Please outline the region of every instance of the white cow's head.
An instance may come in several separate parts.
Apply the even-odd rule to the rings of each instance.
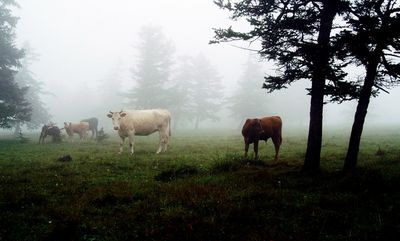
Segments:
[[[112,112],[111,110],[109,114],[107,114],[107,117],[111,118],[113,123],[114,130],[118,130],[120,129],[120,125],[121,119],[125,117],[126,115],[126,113],[121,110],[120,112]]]

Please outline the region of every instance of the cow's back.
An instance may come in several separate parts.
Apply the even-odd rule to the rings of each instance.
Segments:
[[[278,116],[272,116],[268,117],[265,117],[261,118],[261,125],[264,132],[261,138],[259,139],[263,139],[265,140],[272,137],[277,137],[281,138],[282,126],[282,121],[280,117]]]
[[[170,114],[168,110],[160,109],[155,109],[153,110],[131,110],[123,111],[128,115],[124,118],[123,118],[120,124],[120,128],[125,131],[130,130],[134,130],[135,135],[148,135],[159,130],[169,124],[170,118]]]
[[[96,131],[98,127],[98,119],[95,117],[90,118],[81,120],[81,122],[88,122],[89,124],[89,129],[91,130],[95,129]]]
[[[78,123],[71,123],[71,127],[73,131],[74,132],[78,133],[82,131],[86,131],[89,130],[89,123],[87,122],[80,122]]]

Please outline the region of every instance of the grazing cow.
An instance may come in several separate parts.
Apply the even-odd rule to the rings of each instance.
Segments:
[[[94,117],[92,118],[85,119],[80,121],[83,122],[88,122],[89,124],[89,129],[91,132],[92,133],[91,138],[97,137],[98,129],[98,119]]]
[[[55,142],[61,142],[61,134],[60,129],[56,126],[54,124],[50,123],[51,124],[45,124],[42,128],[41,133],[39,139],[39,144],[44,144],[45,140],[45,139],[48,135],[52,136],[52,141]]]
[[[121,139],[120,145],[120,149],[119,153],[122,153],[124,141],[126,137],[128,137],[132,155],[134,152],[134,135],[142,136],[146,136],[155,132],[158,131],[160,140],[159,143],[159,147],[156,153],[158,154],[162,151],[166,151],[171,133],[170,127],[171,115],[168,110],[158,109],[152,109],[148,110],[131,110],[116,112],[110,112],[107,116],[112,119],[114,130],[117,130],[119,135]]]
[[[87,137],[87,132],[89,129],[89,124],[90,123],[86,122],[73,123],[69,122],[70,123],[64,122],[64,127],[68,135],[71,142],[72,142],[73,134],[75,133],[79,134],[80,138],[81,141]]]
[[[247,157],[248,150],[249,148],[249,144],[254,143],[254,150],[256,160],[258,157],[258,143],[260,139],[266,141],[270,138],[272,139],[275,149],[275,161],[278,160],[278,155],[280,146],[282,142],[282,138],[281,134],[282,130],[282,119],[278,116],[272,116],[270,117],[264,117],[260,119],[247,119],[242,129],[242,134],[244,138],[245,146],[245,156]]]

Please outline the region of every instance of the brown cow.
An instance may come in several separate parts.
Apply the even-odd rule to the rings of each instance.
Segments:
[[[278,160],[278,155],[280,146],[282,142],[282,138],[281,134],[282,130],[282,119],[278,116],[272,116],[270,117],[264,117],[260,119],[247,119],[242,129],[242,134],[244,138],[245,146],[245,157],[247,157],[248,150],[249,148],[249,144],[254,143],[254,150],[256,160],[258,157],[258,143],[260,139],[266,141],[270,138],[272,139],[275,149],[275,161]]]
[[[80,140],[86,139],[87,135],[87,131],[89,130],[89,124],[90,123],[86,122],[73,123],[69,122],[70,123],[64,122],[64,127],[69,137],[70,141],[72,141],[73,135],[75,133],[79,134],[80,138]]]

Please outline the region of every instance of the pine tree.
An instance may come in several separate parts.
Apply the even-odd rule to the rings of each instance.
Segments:
[[[191,60],[193,61],[193,85],[192,106],[193,116],[195,123],[195,129],[198,129],[201,121],[207,120],[211,120],[216,121],[219,119],[218,114],[222,107],[223,94],[222,89],[221,79],[216,70],[206,58],[201,54]]]
[[[36,80],[33,73],[29,69],[31,65],[34,61],[38,60],[38,54],[36,54],[28,43],[24,43],[23,49],[25,50],[25,55],[21,62],[21,67],[17,74],[15,75],[15,79],[19,86],[24,86],[28,87],[27,91],[25,95],[26,100],[30,103],[32,109],[31,112],[31,117],[29,121],[23,121],[15,123],[15,132],[18,133],[21,125],[25,124],[30,129],[35,129],[40,127],[50,121],[51,116],[46,108],[44,103],[41,99],[41,95],[48,93],[43,90],[43,85],[40,81]]]
[[[243,74],[238,82],[238,86],[232,95],[228,99],[227,97],[228,106],[231,112],[231,116],[238,120],[243,122],[246,118],[250,118],[259,117],[268,114],[268,103],[269,103],[266,90],[262,89],[262,85],[264,77],[264,74],[260,65],[253,57],[249,55]]]
[[[14,0],[0,0],[0,128],[10,128],[15,122],[22,121],[29,121],[31,109],[29,103],[24,98],[27,89],[26,87],[20,88],[14,79],[15,74],[20,66],[20,60],[23,56],[23,51],[19,49],[15,46],[15,31],[14,31],[18,18],[13,16],[9,7],[17,5]]]
[[[357,164],[357,160],[362,133],[371,97],[376,97],[381,92],[400,83],[400,57],[399,53],[400,49],[400,3],[396,0],[359,0],[352,2],[351,9],[345,17],[345,19],[349,24],[350,28],[341,32],[339,36],[337,49],[339,58],[350,63],[355,63],[365,67],[365,77],[363,83],[356,83],[362,85],[359,89],[359,95],[352,95],[351,98],[358,99],[358,103],[353,124],[347,153],[343,169],[347,172],[355,170]]]
[[[133,79],[136,85],[126,96],[130,101],[130,104],[137,109],[162,108],[168,107],[170,102],[168,98],[173,90],[169,89],[170,74],[173,63],[173,58],[174,48],[171,42],[164,35],[161,28],[152,26],[147,26],[142,28],[139,35],[141,39],[137,48],[138,50],[138,62],[132,71],[133,75]]]
[[[173,128],[175,129],[181,124],[186,121],[189,122],[193,120],[194,116],[192,98],[194,91],[194,72],[195,66],[193,66],[193,58],[188,56],[184,56],[179,58],[176,70],[176,75],[173,76],[172,81],[172,88],[174,92],[172,96],[170,96],[170,110],[174,118],[173,123]]]

